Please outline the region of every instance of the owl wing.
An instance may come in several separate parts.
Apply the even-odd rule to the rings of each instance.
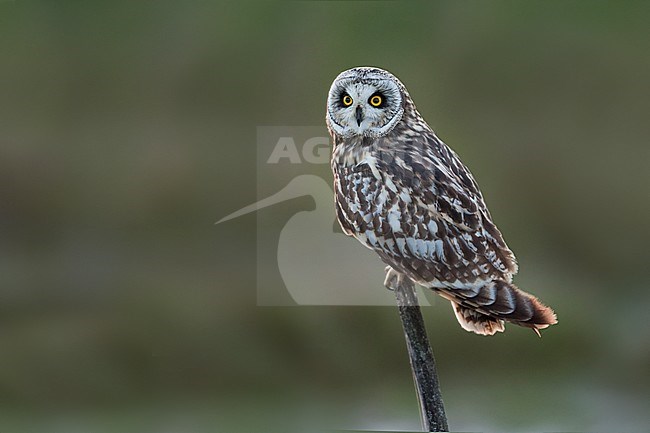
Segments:
[[[454,152],[432,134],[422,145],[413,142],[399,148],[394,144],[386,143],[392,148],[380,157],[367,159],[343,175],[343,191],[338,192],[354,199],[337,205],[338,216],[346,232],[352,234],[378,253],[386,263],[422,282],[442,282],[464,286],[477,280],[504,279],[509,282],[517,271],[516,260],[491,218],[477,184],[469,171]]]

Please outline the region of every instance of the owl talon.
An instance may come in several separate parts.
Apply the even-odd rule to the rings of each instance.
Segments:
[[[404,276],[400,273],[396,271],[390,266],[386,266],[385,270],[386,276],[384,281],[384,285],[388,290],[394,291],[398,286],[402,280]]]

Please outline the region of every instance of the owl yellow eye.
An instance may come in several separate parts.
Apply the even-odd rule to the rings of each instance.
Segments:
[[[342,99],[342,102],[344,106],[348,107],[352,105],[353,101],[353,100],[350,95],[345,94]]]
[[[379,107],[382,103],[383,101],[381,96],[379,95],[374,95],[370,98],[369,103],[374,107]]]

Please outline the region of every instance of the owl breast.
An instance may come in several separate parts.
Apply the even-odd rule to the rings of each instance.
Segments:
[[[453,197],[440,201],[435,180],[435,170],[418,169],[418,164],[398,158],[388,161],[370,149],[357,152],[355,158],[346,160],[333,158],[332,164],[335,180],[335,197],[337,217],[345,233],[355,237],[367,247],[377,252],[384,262],[421,284],[436,288],[462,287],[479,279],[510,278],[510,272],[506,260],[494,247],[494,239],[483,227],[478,208],[471,200]],[[349,156],[355,152],[345,152]]]

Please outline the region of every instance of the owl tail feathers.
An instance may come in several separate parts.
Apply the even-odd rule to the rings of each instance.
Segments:
[[[534,296],[505,281],[497,280],[486,282],[479,286],[465,289],[455,290],[456,298],[454,305],[454,311],[459,322],[464,329],[483,335],[491,335],[504,330],[504,321],[510,322],[520,326],[531,328],[539,337],[542,336],[538,331],[558,322],[553,310],[545,305]]]

